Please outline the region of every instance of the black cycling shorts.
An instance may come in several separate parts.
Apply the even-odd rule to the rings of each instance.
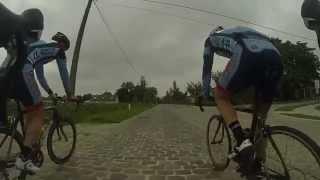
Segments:
[[[266,49],[259,52],[252,52],[241,46],[236,47],[239,48],[234,54],[219,80],[218,87],[223,90],[229,94],[233,94],[248,88],[254,86],[257,91],[261,94],[264,101],[272,101],[277,92],[280,79],[283,71],[283,67],[279,53],[275,50],[271,49]]]

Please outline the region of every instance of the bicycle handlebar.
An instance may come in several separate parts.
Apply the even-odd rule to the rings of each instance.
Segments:
[[[67,101],[68,101],[66,98],[59,96],[54,96],[52,97],[51,98],[51,99],[53,103],[53,104],[57,105],[58,102],[62,102],[63,103]],[[77,106],[78,106],[84,102],[85,100],[79,96],[78,95],[78,99],[70,100],[69,100],[69,102],[73,102],[77,104]]]
[[[199,96],[197,100],[196,105],[198,105],[200,109],[201,112],[204,112],[203,103],[203,96]]]

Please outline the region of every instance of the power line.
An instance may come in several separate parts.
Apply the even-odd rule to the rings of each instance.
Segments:
[[[317,41],[308,37],[303,36],[288,32],[281,30],[268,26],[260,24],[247,20],[231,16],[225,15],[224,14],[213,11],[206,10],[198,8],[195,8],[190,6],[173,3],[167,2],[161,2],[154,0],[143,0],[143,1],[156,4],[165,5],[173,7],[177,7],[199,12],[203,13],[208,14],[219,16],[226,18],[244,23],[249,24],[266,29],[272,30],[272,31],[284,34],[295,37],[300,38],[307,40],[316,42]]]
[[[145,11],[153,13],[155,13],[171,17],[175,17],[181,19],[192,22],[204,25],[213,26],[215,25],[207,22],[205,22],[201,21],[186,17],[177,15],[175,14],[163,12],[159,11],[146,8],[144,8],[133,6],[126,5],[122,4],[111,3],[110,2],[111,6],[115,6],[131,9],[133,9]]]
[[[132,63],[130,62],[129,57],[126,52],[122,47],[120,42],[117,38],[115,34],[112,30],[111,27],[107,21],[107,20],[103,15],[102,11],[99,7],[95,0],[93,1],[96,8],[108,32],[109,32],[113,39],[116,45],[119,49],[123,55],[125,60],[130,67],[131,67],[134,72],[138,74],[138,76],[142,76],[142,73],[139,73]]]

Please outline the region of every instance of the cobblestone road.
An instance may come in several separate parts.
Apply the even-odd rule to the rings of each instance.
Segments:
[[[139,180],[175,180],[226,179],[230,180],[239,178],[236,173],[229,171],[222,173],[213,171],[209,163],[205,141],[205,134],[203,128],[194,125],[183,119],[183,117],[174,110],[175,106],[167,106],[161,105],[134,118],[117,125],[82,125],[78,127],[79,134],[77,152],[68,164],[61,166],[55,165],[47,158],[40,174],[30,178],[38,180]],[[194,119],[205,126],[204,119]]]
[[[106,125],[83,125],[78,126],[78,141],[76,153],[70,161],[66,164],[61,166],[53,164],[47,156],[44,166],[39,174],[28,179],[43,180],[200,180],[204,179],[219,180],[238,180],[242,179],[234,172],[234,163],[225,172],[217,172],[213,171],[208,160],[209,159],[205,142],[205,129],[207,121],[213,110],[201,114],[196,107],[168,105],[160,105],[154,108],[120,124]],[[242,119],[248,118],[249,116],[241,114]],[[285,121],[281,115],[280,121],[276,120],[279,123]],[[313,128],[319,127],[319,123]],[[289,125],[294,122],[290,120]],[[276,119],[279,116],[273,115]],[[243,124],[249,124],[244,121]]]

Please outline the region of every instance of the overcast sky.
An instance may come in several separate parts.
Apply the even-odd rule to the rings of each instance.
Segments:
[[[114,42],[110,34],[106,29],[94,5],[89,17],[83,41],[80,58],[76,91],[78,94],[89,93],[101,93],[107,90],[113,92],[125,81],[138,82],[140,75],[144,75],[150,85],[158,88],[160,95],[164,95],[165,91],[172,85],[172,81],[176,80],[180,89],[185,89],[186,82],[201,80],[203,42],[215,25],[223,25],[227,28],[240,25],[252,27],[270,36],[292,41],[307,41],[303,39],[286,35],[221,17],[180,8],[144,2],[143,0],[99,0],[98,2],[105,16],[121,45],[128,55],[130,60],[137,70],[138,74],[126,63],[124,56]],[[302,0],[212,0],[158,0],[162,2],[178,3],[201,9],[218,12],[227,15],[251,21],[256,23],[308,37],[315,40],[316,36],[313,32],[306,29],[300,16],[300,9]],[[87,0],[1,0],[6,6],[16,13],[20,13],[25,9],[33,7],[41,8],[45,16],[45,28],[43,39],[48,41],[55,32],[60,31],[68,35],[71,39],[73,45],[67,53],[69,68],[71,64],[71,60],[75,41]],[[55,62],[46,66],[46,73],[49,83],[56,92],[63,92],[62,86]],[[214,70],[222,70],[227,61],[225,58],[216,57]],[[309,41],[309,46],[316,47],[315,41]],[[1,62],[5,55],[4,50],[0,54]],[[134,8],[122,7],[122,5],[129,6]]]

